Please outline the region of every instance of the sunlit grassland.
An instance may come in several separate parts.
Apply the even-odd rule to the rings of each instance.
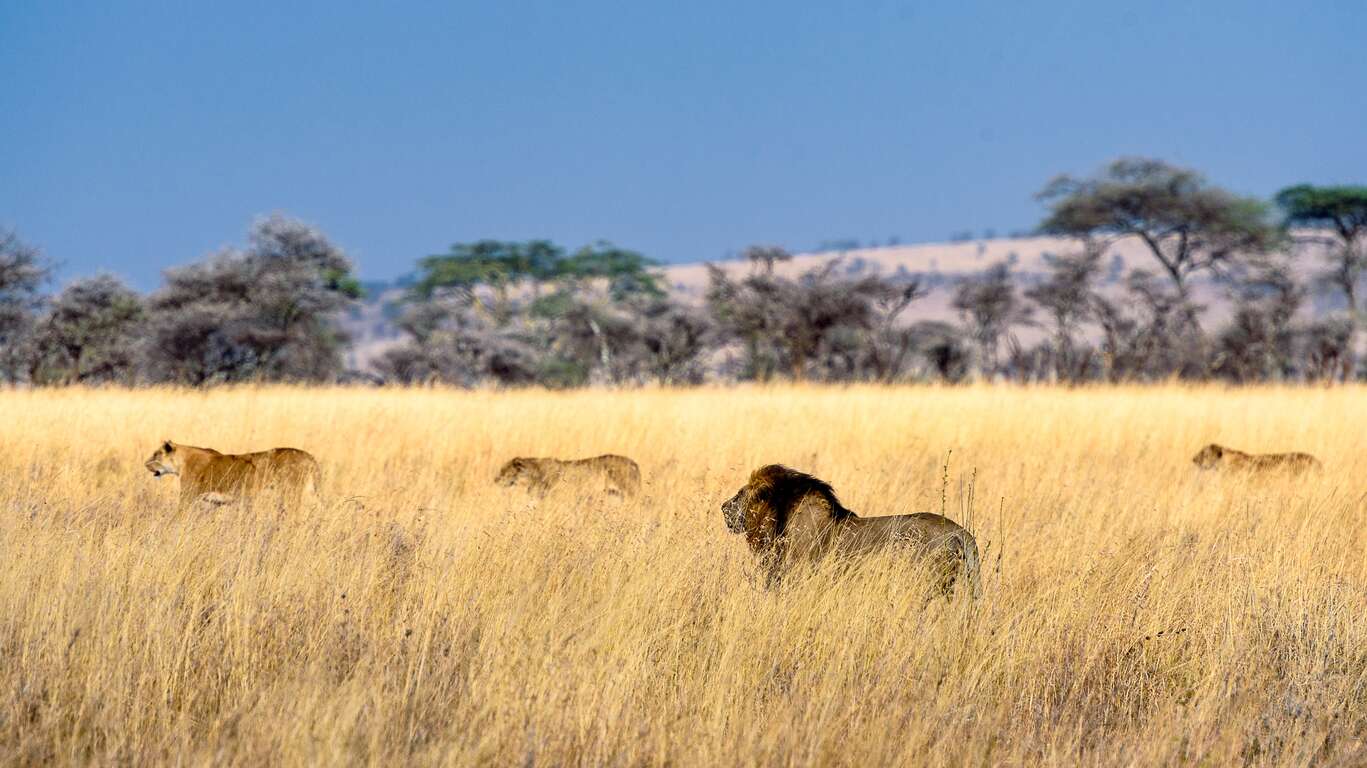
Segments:
[[[0,763],[689,765],[1364,764],[1367,752],[1367,388],[1165,388],[768,388],[565,392],[247,388],[212,391],[0,391]],[[982,598],[932,599],[907,564],[884,558],[852,571],[827,567],[765,592],[742,540],[726,532],[718,507],[760,463],[782,462],[830,480],[846,504],[863,515],[940,511],[972,528],[985,555]],[[175,479],[156,480],[140,465],[163,438],[235,452],[290,445],[315,453],[324,469],[322,501],[304,509],[241,506],[177,513]],[[646,479],[642,496],[626,502],[560,492],[542,501],[491,484],[500,464],[515,455],[578,457],[610,451],[636,458]],[[1252,451],[1308,450],[1324,460],[1325,471],[1299,480],[1225,478],[1196,471],[1189,457],[1211,440]]]

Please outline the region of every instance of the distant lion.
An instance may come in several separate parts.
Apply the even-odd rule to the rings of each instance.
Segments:
[[[236,455],[224,454],[212,449],[183,445],[167,440],[154,452],[144,465],[154,476],[175,475],[180,478],[179,506],[183,509],[201,500],[222,503],[268,490],[277,492],[296,505],[307,495],[316,493],[321,474],[317,460],[307,452],[292,448],[278,448],[265,451]]]
[[[939,588],[947,595],[962,572],[975,596],[980,590],[978,547],[972,534],[951,520],[940,515],[925,513],[865,518],[842,506],[828,483],[781,465],[768,465],[753,471],[746,485],[720,507],[729,531],[744,535],[751,549],[760,556],[768,570],[768,584],[773,585],[787,569],[801,562],[814,562],[831,554],[858,555],[894,547],[905,547],[917,558],[926,558]]]
[[[1222,469],[1241,472],[1271,472],[1280,470],[1298,474],[1310,470],[1321,468],[1321,463],[1310,454],[1297,452],[1274,454],[1251,454],[1212,443],[1201,449],[1193,458],[1193,464],[1202,469]]]
[[[577,460],[519,457],[511,460],[502,467],[495,480],[497,484],[508,487],[521,486],[544,497],[556,485],[568,484],[583,488],[593,488],[627,496],[638,494],[641,484],[641,472],[636,462],[624,456],[609,454]]]

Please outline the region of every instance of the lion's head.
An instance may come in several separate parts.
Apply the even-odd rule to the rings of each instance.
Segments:
[[[744,533],[748,544],[757,552],[766,551],[784,534],[790,512],[795,505],[811,494],[817,494],[827,502],[833,520],[838,521],[850,516],[851,512],[839,503],[830,485],[812,476],[775,463],[761,467],[752,473],[747,484],[720,507],[728,529],[733,533]]]
[[[1193,463],[1198,467],[1202,469],[1211,469],[1216,467],[1221,463],[1225,450],[1222,446],[1212,443],[1201,449],[1193,458]]]
[[[496,484],[507,487],[531,484],[538,474],[539,469],[535,460],[526,458],[518,457],[507,462],[501,469],[495,479]]]
[[[145,467],[156,477],[160,477],[164,475],[177,475],[181,473],[175,454],[176,445],[166,439],[145,463]]]

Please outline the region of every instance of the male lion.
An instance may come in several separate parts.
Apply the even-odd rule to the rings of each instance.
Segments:
[[[962,570],[974,595],[980,591],[978,549],[973,534],[941,515],[925,513],[863,518],[841,505],[828,483],[781,465],[767,465],[752,472],[748,483],[720,507],[730,532],[744,534],[751,549],[760,556],[768,569],[767,584],[774,585],[786,569],[801,562],[814,562],[829,554],[857,555],[897,546],[907,546],[917,557],[927,559],[938,586],[947,595]]]
[[[1275,454],[1250,454],[1213,443],[1201,449],[1193,458],[1193,464],[1202,469],[1226,469],[1239,472],[1269,472],[1281,470],[1296,474],[1309,470],[1322,468],[1320,462],[1311,455],[1299,452]]]
[[[301,450],[286,448],[236,455],[224,454],[212,449],[181,445],[166,439],[144,465],[154,476],[177,475],[180,479],[179,507],[183,509],[202,499],[215,503],[225,503],[241,496],[247,496],[268,490],[276,491],[291,503],[297,505],[305,495],[316,493],[320,477],[319,465],[313,456]]]
[[[591,487],[626,496],[638,493],[641,485],[640,470],[636,462],[624,456],[609,454],[578,460],[517,457],[504,464],[494,482],[509,487],[521,485],[544,497],[556,484],[567,483],[582,487]]]

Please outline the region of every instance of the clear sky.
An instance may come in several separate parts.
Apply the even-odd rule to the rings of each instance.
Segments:
[[[390,278],[457,240],[545,237],[573,247],[602,237],[666,261],[714,260],[756,241],[803,249],[829,239],[940,241],[956,231],[1031,228],[1041,215],[1033,194],[1058,171],[1089,172],[1117,154],[1148,154],[1195,167],[1236,191],[1267,196],[1290,182],[1367,182],[1367,4],[1361,0],[1154,2],[776,2],[556,0],[422,3],[0,1],[0,220],[64,265],[64,278],[107,269],[154,288],[161,269],[241,241],[253,216],[279,210],[315,223],[349,251],[366,278]]]

